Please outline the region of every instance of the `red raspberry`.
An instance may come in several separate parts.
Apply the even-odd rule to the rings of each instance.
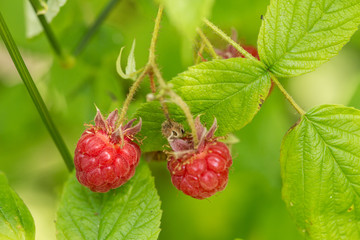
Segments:
[[[224,143],[220,142],[213,138],[213,135],[217,127],[215,118],[214,124],[207,133],[206,130],[200,122],[199,117],[197,117],[195,122],[199,138],[199,144],[196,150],[192,146],[192,142],[187,139],[189,138],[177,139],[173,139],[170,144],[174,152],[168,159],[168,168],[170,172],[172,181],[175,187],[190,196],[199,199],[207,198],[224,189],[227,186],[229,169],[232,164],[232,158],[228,148]]]
[[[95,192],[106,192],[112,189],[117,188],[125,183],[134,175],[136,166],[138,165],[141,152],[139,146],[133,142],[133,135],[139,131],[141,127],[141,120],[136,126],[132,127],[131,126],[135,119],[131,121],[123,127],[116,128],[116,121],[118,117],[117,110],[113,111],[105,121],[99,110],[98,111],[95,120],[95,126],[91,126],[85,130],[77,144],[75,151],[74,161],[76,172],[76,177],[80,183]]]
[[[204,150],[199,153],[179,159],[171,156],[168,162],[168,168],[172,176],[172,182],[176,188],[188,195],[198,199],[202,199],[207,198],[215,194],[216,192],[221,191],[226,187],[228,180],[228,176],[229,168],[232,164],[232,158],[226,145],[221,142],[214,141],[205,143]]]

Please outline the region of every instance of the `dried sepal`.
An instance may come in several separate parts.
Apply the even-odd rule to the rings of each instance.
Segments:
[[[199,142],[197,146],[194,146],[194,142],[192,137],[173,138],[169,139],[168,137],[168,141],[173,151],[170,155],[174,156],[176,158],[181,158],[185,155],[194,153],[202,151],[203,147],[204,147],[206,142],[210,142],[214,138],[214,134],[217,128],[217,122],[216,118],[215,118],[213,123],[209,130],[209,132],[203,124],[201,124],[200,117],[200,115],[195,118],[195,126],[197,134],[198,142]]]

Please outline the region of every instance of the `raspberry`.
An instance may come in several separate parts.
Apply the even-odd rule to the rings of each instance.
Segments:
[[[177,139],[169,143],[174,151],[168,158],[168,168],[170,172],[172,182],[177,189],[194,198],[199,199],[207,198],[224,189],[227,186],[229,169],[232,164],[232,158],[228,148],[225,144],[216,140],[213,135],[217,127],[216,120],[208,132],[206,130],[200,122],[199,117],[197,117],[195,122],[199,138],[199,144],[197,148],[192,147],[192,141],[187,138]]]
[[[124,126],[116,127],[116,123],[118,116],[117,110],[113,111],[105,121],[99,109],[95,118],[95,126],[90,125],[84,132],[76,145],[74,161],[76,172],[76,177],[80,183],[95,192],[106,192],[112,189],[117,188],[125,183],[134,175],[136,166],[138,165],[141,152],[139,146],[133,142],[133,137],[141,128],[141,118],[137,126],[131,127],[135,119],[131,120]]]

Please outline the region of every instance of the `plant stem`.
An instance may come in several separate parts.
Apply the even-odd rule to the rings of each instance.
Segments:
[[[110,0],[98,16],[94,22],[88,30],[83,36],[82,38],[74,49],[73,51],[73,55],[76,56],[80,55],[80,54],[86,46],[90,40],[97,31],[101,25],[107,17],[111,11],[116,5],[120,0]]]
[[[209,27],[217,34],[230,44],[243,55],[247,58],[257,61],[258,61],[256,58],[249,53],[237,43],[233,40],[220,29],[206,18],[205,19],[204,17],[203,22]]]
[[[6,24],[0,12],[0,34],[16,67],[18,72],[22,79],[37,109],[40,116],[46,127],[57,147],[69,171],[72,171],[74,167],[73,164],[73,159],[60,134],[56,127],[40,94],[28,70],[18,49]]]
[[[37,15],[41,15],[45,14],[48,8],[47,9],[47,4],[43,2],[40,0],[30,0],[31,3],[36,12]]]
[[[200,61],[202,57],[202,52],[203,52],[205,47],[205,43],[203,42],[202,41],[196,56],[195,65],[198,64],[199,64]]]
[[[136,91],[147,74],[148,68],[146,67],[145,69],[132,85],[126,98],[121,111],[118,124],[120,125],[124,122],[128,108],[131,102]]]
[[[168,86],[163,78],[161,73],[156,63],[155,48],[159,32],[161,19],[163,11],[163,7],[164,6],[160,5],[158,11],[156,19],[150,47],[149,54],[148,66],[150,66],[155,75],[157,79],[161,89],[165,91],[166,94],[170,96],[172,101],[180,107],[184,113],[187,119],[189,125],[191,129],[194,143],[196,147],[198,143],[197,133],[194,120],[189,107],[182,99],[180,96],[179,96],[170,88]],[[166,106],[163,110],[166,117],[169,118],[169,114]],[[162,106],[166,105],[164,101],[161,101]]]
[[[191,129],[192,134],[194,143],[194,146],[197,146],[198,142],[197,132],[196,129],[194,119],[191,113],[190,109],[184,100],[168,87],[159,70],[156,64],[153,64],[153,70],[158,80],[159,84],[162,89],[166,90],[166,93],[170,96],[172,101],[180,107],[184,113],[188,123]]]
[[[197,31],[200,37],[205,44],[209,52],[212,56],[215,59],[219,59],[219,57],[216,53],[213,46],[205,35],[200,28],[197,28]]]
[[[151,41],[149,52],[148,64],[150,65],[155,64],[156,61],[155,50],[157,40],[160,27],[160,24],[162,16],[163,10],[163,6],[161,5],[160,4],[157,15],[155,22],[154,28]]]
[[[306,112],[299,106],[281,84],[276,77],[276,76],[271,73],[270,74],[272,80],[277,86],[285,97],[295,109],[300,115],[305,115]]]
[[[30,0],[30,2],[43,28],[44,32],[48,39],[48,40],[54,51],[57,55],[62,61],[67,62],[68,60],[63,51],[49,24],[46,19],[44,14],[39,14],[37,13],[41,10],[40,9],[36,8],[42,4],[37,1],[39,0]]]

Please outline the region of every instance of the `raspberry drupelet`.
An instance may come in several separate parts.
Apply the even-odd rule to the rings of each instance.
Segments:
[[[115,110],[109,115],[106,121],[98,109],[95,119],[95,126],[90,125],[83,133],[77,144],[75,151],[74,161],[76,172],[76,177],[80,183],[95,192],[105,192],[117,188],[125,183],[134,175],[136,166],[138,165],[141,153],[139,146],[134,141],[134,135],[141,130],[141,118],[138,124],[132,127],[135,119],[129,121],[126,125],[116,128],[116,122],[118,118],[118,111]]]
[[[199,116],[195,120],[195,122],[199,143],[195,148],[192,139],[187,137],[181,138],[168,139],[171,147],[174,152],[171,153],[168,159],[168,168],[170,172],[172,182],[177,189],[194,198],[199,199],[207,198],[224,189],[227,186],[229,169],[232,164],[232,158],[228,148],[224,143],[218,141],[213,135],[217,127],[216,118],[213,124],[209,131],[201,124]]]

